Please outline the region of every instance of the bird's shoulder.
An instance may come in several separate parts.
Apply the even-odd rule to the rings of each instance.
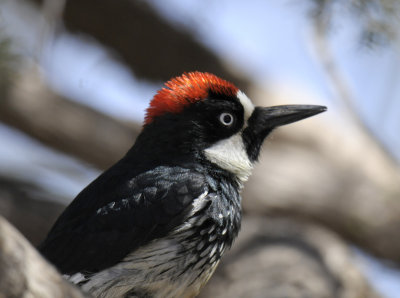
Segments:
[[[208,193],[209,187],[204,174],[200,171],[190,167],[172,166],[159,166],[132,176],[120,169],[110,171],[103,174],[79,194],[59,218],[47,237],[39,248],[43,255],[57,266],[62,273],[71,274],[77,272],[95,272],[111,266],[120,261],[130,252],[154,239],[163,237],[176,227],[191,210],[193,201],[200,196]]]

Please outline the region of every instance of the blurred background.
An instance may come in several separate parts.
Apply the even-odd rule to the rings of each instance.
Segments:
[[[400,83],[400,0],[287,0],[283,1],[139,0],[0,0],[0,213],[14,225],[36,246],[41,240],[64,207],[96,176],[124,155],[140,131],[145,109],[152,97],[165,81],[184,72],[195,70],[210,72],[234,82],[258,105],[293,104],[320,104],[328,106],[328,113],[279,129],[265,144],[262,157],[243,193],[244,220],[241,235],[201,295],[207,297],[400,297]]]

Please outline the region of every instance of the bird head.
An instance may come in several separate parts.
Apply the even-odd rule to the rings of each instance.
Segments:
[[[143,130],[135,146],[147,152],[155,162],[163,162],[197,158],[197,159],[209,162],[233,174],[241,181],[245,181],[250,174],[253,164],[258,158],[263,141],[274,128],[312,116],[325,111],[327,107],[311,105],[287,105],[268,107],[255,107],[249,98],[233,84],[210,73],[190,72],[170,80],[165,85],[152,99],[146,113]]]

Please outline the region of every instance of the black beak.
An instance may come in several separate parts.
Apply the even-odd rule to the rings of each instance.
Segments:
[[[253,161],[257,159],[261,145],[265,138],[274,128],[304,119],[321,113],[327,110],[326,106],[310,105],[281,105],[283,106],[263,107],[256,107],[248,121],[248,127],[243,132],[243,138],[245,142],[248,155]]]
[[[281,105],[283,106],[263,107],[256,107],[255,111],[254,111],[252,116],[248,121],[254,120],[257,122],[256,126],[261,126],[264,128],[272,128],[280,126],[301,120],[315,115],[323,112],[327,110],[326,106],[308,105]],[[256,119],[250,119],[254,117]]]

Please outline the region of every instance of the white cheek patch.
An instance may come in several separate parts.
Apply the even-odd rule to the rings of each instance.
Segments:
[[[246,96],[246,94],[239,90],[237,93],[237,97],[242,105],[244,109],[244,116],[246,122],[249,119],[255,108],[253,104],[250,99]]]
[[[240,131],[232,136],[226,139],[221,140],[205,150],[205,155],[208,160],[216,164],[222,168],[232,173],[238,177],[241,182],[245,182],[247,180],[251,173],[253,166],[251,162],[248,157],[243,140],[241,133]]]
[[[246,182],[251,173],[253,166],[248,156],[243,142],[242,133],[243,129],[247,126],[247,121],[251,116],[255,108],[252,102],[243,92],[239,90],[236,95],[244,109],[244,126],[241,131],[226,139],[221,140],[205,150],[205,155],[208,160],[216,164],[220,167],[236,175],[241,182]]]

